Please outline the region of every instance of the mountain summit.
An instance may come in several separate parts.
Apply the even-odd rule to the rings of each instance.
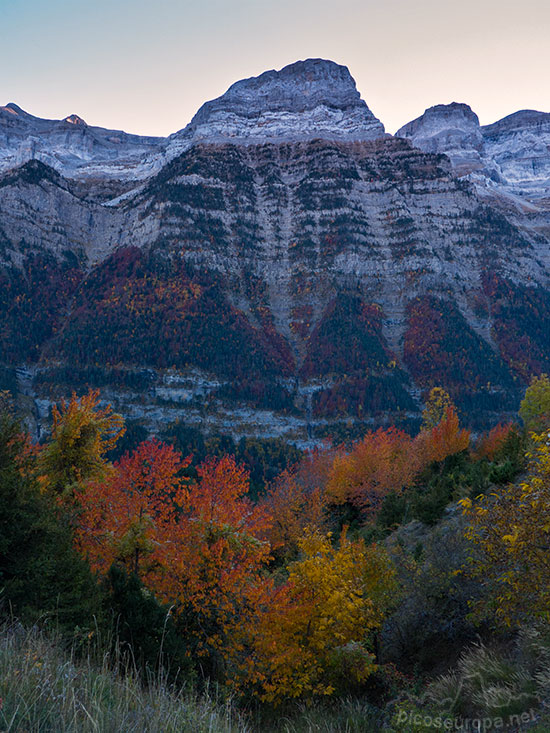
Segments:
[[[403,126],[395,135],[409,139],[415,146],[426,152],[435,153],[444,153],[449,157],[456,171],[461,174],[467,174],[482,167],[480,152],[483,147],[483,138],[478,117],[468,105],[459,103],[437,105],[427,109],[423,115]]]
[[[308,59],[288,65],[279,71],[267,71],[258,76],[236,82],[221,96],[204,104],[187,127],[174,136],[195,140],[221,141],[244,140],[250,142],[319,139],[371,140],[384,137],[384,126],[371,112],[357,90],[355,82],[347,67],[322,59]]]

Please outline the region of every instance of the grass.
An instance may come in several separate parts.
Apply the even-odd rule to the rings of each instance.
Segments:
[[[381,718],[381,712],[367,703],[354,699],[335,700],[333,704],[316,704],[311,706],[301,705],[291,714],[287,716],[282,715],[277,721],[272,721],[271,725],[259,721],[253,731],[275,733],[381,733],[386,729],[383,725]]]
[[[213,686],[200,693],[188,688],[179,689],[170,685],[159,674],[145,686],[135,671],[130,670],[123,674],[116,670],[120,659],[93,651],[82,658],[66,650],[60,640],[36,627],[27,629],[18,623],[0,626],[0,733],[275,733],[375,733],[383,729],[379,718],[380,712],[368,704],[352,699],[314,705],[298,704],[285,710],[263,711],[245,714],[238,709],[234,699],[223,700]]]
[[[382,711],[363,700],[352,698],[318,702],[314,704],[294,703],[275,710],[257,708],[246,712],[232,699],[223,699],[214,685],[200,693],[188,687],[178,688],[168,684],[160,673],[145,684],[134,671],[119,672],[120,656],[92,652],[80,658],[65,649],[61,641],[37,628],[26,629],[18,623],[0,626],[0,733],[333,733],[376,733],[384,731],[411,733],[411,724],[408,717],[404,727],[396,724],[390,709]],[[436,708],[442,708],[441,697],[454,696],[460,709],[436,710],[434,716],[489,718],[498,715],[506,721],[517,705],[494,707],[493,697],[502,689],[512,691],[514,703],[522,698],[518,711],[536,709],[536,721],[524,728],[537,733],[550,733],[550,723],[545,706],[537,706],[536,699],[547,699],[550,682],[548,667],[550,656],[549,640],[534,632],[522,634],[515,657],[502,656],[479,645],[472,648],[463,655],[454,674],[439,678],[427,689],[432,705],[417,707],[411,702],[403,707],[406,712],[429,713],[438,698]],[[491,691],[492,705],[487,705],[487,695],[478,696],[480,690]],[[426,728],[414,726],[418,733]]]
[[[238,714],[230,701],[224,703],[207,692],[200,695],[188,689],[176,690],[159,677],[145,686],[131,670],[123,675],[113,670],[113,660],[106,654],[98,661],[91,657],[78,661],[73,654],[65,652],[59,643],[36,628],[29,630],[16,624],[2,628],[0,634],[0,732],[39,733],[161,733],[244,733],[251,730]]]

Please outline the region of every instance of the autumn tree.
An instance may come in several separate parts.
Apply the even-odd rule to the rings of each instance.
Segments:
[[[422,430],[430,430],[435,427],[443,420],[446,415],[448,408],[454,408],[452,400],[448,393],[440,387],[433,387],[430,392],[424,409],[422,413],[423,422],[422,423]]]
[[[248,472],[229,457],[208,460],[197,468],[198,481],[191,484],[181,478],[180,471],[190,463],[170,446],[153,440],[141,444],[134,452],[123,457],[103,481],[89,482],[85,491],[79,493],[80,509],[77,543],[96,571],[105,574],[113,563],[123,566],[127,572],[136,574],[147,588],[178,617],[182,632],[194,639],[197,654],[222,668],[232,640],[234,628],[247,621],[263,592],[263,571],[270,556],[270,545],[261,538],[271,520],[266,511],[253,505],[247,497],[249,485]]]
[[[527,431],[530,432],[539,433],[550,428],[550,379],[547,374],[543,374],[539,377],[535,376],[526,390],[524,398],[521,403],[519,413]]]
[[[8,415],[11,411],[12,398],[11,393],[7,390],[0,390],[0,414]]]
[[[517,425],[512,422],[500,423],[495,426],[487,433],[480,436],[472,456],[476,459],[487,459],[491,461],[495,460],[499,454],[501,454],[513,437],[517,436],[519,430]]]
[[[474,501],[465,498],[460,502],[470,524],[467,534],[472,543],[472,551],[469,565],[471,573],[480,580],[486,591],[486,597],[476,610],[479,616],[488,614],[509,625],[520,622],[527,616],[536,616],[546,620],[550,619],[550,586],[547,581],[550,576],[550,446],[547,433],[533,434],[534,448],[528,456],[530,462],[529,475],[525,482],[510,485],[488,496],[480,496]]]
[[[124,424],[121,416],[113,413],[110,405],[100,407],[99,390],[91,390],[79,399],[74,392],[69,401],[62,400],[58,408],[55,404],[52,410],[52,430],[50,439],[41,452],[38,463],[39,479],[42,486],[49,491],[65,499],[71,497],[84,482],[91,480],[100,480],[107,475],[110,465],[104,456],[124,433]]]
[[[369,635],[380,626],[389,607],[395,601],[397,589],[394,572],[386,552],[374,545],[367,547],[362,540],[352,542],[343,534],[338,544],[333,547],[329,536],[306,531],[299,543],[301,558],[290,565],[288,581],[274,592],[270,603],[263,608],[255,624],[241,630],[249,653],[238,668],[246,686],[252,685],[262,700],[277,703],[289,698],[307,698],[319,695],[331,695],[345,679],[346,684],[363,682],[376,668],[374,655],[369,647]]]
[[[470,434],[468,430],[461,428],[456,410],[443,390],[432,390],[433,399],[423,428],[414,439],[406,433],[393,427],[369,432],[348,451],[341,449],[334,454],[327,480],[326,498],[328,502],[335,505],[349,503],[355,505],[367,517],[379,510],[384,499],[390,494],[398,495],[418,481],[427,467],[434,463],[441,463],[448,457],[466,450],[469,446]]]
[[[260,503],[267,511],[271,518],[265,537],[269,542],[274,553],[287,559],[295,555],[298,550],[298,544],[302,537],[305,529],[322,531],[326,526],[328,521],[327,512],[327,494],[321,481],[319,486],[305,486],[301,479],[300,470],[286,470],[281,473],[269,488]]]
[[[374,432],[368,432],[362,440],[356,444],[350,453],[341,451],[334,459],[328,481],[327,494],[331,501],[336,504],[350,501],[360,506],[366,514],[378,509],[382,500],[390,491],[400,491],[411,484],[421,467],[421,456],[415,448],[413,439],[403,431],[392,427],[385,430],[381,428]]]
[[[99,592],[88,566],[74,550],[71,532],[66,525],[58,521],[55,505],[50,495],[40,492],[32,465],[35,461],[35,455],[29,451],[30,442],[17,421],[5,406],[0,408],[0,574],[1,596],[0,610],[32,624],[40,618],[42,622],[53,618],[57,628],[72,633],[75,625],[85,627],[99,611]]]
[[[449,456],[462,452],[468,448],[470,440],[470,431],[460,427],[458,415],[453,405],[448,405],[445,410],[439,422],[430,428],[427,427],[421,431],[415,442],[416,449],[420,462],[426,465],[435,462],[442,462]]]
[[[183,515],[174,527],[174,540],[167,546],[166,558],[158,569],[151,574],[149,581],[162,601],[175,604],[175,611],[191,621],[185,632],[196,635],[197,655],[217,660],[216,665],[223,667],[228,659],[236,628],[249,622],[264,592],[263,572],[270,558],[270,544],[262,539],[272,519],[265,509],[254,505],[248,498],[249,473],[230,456],[225,456],[220,459],[208,459],[196,469],[199,481],[190,487],[183,507]]]
[[[187,499],[187,485],[178,473],[189,464],[189,459],[184,459],[171,446],[153,439],[142,443],[131,453],[125,454],[101,481],[89,481],[78,495],[80,507],[78,526],[76,530],[76,541],[83,554],[87,556],[93,569],[105,574],[114,562],[123,565],[127,571],[145,579],[151,567],[163,562],[166,544],[172,541],[177,524],[178,513]]]

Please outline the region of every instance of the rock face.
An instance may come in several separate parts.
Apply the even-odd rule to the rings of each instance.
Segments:
[[[77,114],[70,115],[62,120],[49,120],[36,117],[26,112],[15,104],[11,103],[0,109],[0,171],[4,171],[35,159],[47,164],[70,178],[93,178],[138,179],[150,175],[165,146],[164,138],[144,137],[87,125]]]
[[[361,98],[347,67],[321,59],[309,59],[292,64],[279,71],[268,71],[258,76],[236,82],[220,97],[204,104],[187,127],[175,135],[175,139],[216,142],[239,141],[250,143],[294,141],[314,138],[356,140],[371,140],[384,136],[384,126],[375,117]]]
[[[483,168],[481,157],[484,143],[478,117],[467,104],[452,103],[448,105],[438,105],[430,108],[419,118],[407,124],[397,132],[395,136],[407,138],[417,147],[426,152],[447,154],[457,172],[461,175]]]
[[[518,195],[550,206],[550,114],[528,110],[524,110],[513,114],[493,124],[481,128],[483,136],[485,157],[494,163],[500,175],[500,179],[510,191]]]
[[[37,160],[32,160],[0,177],[0,240],[4,245],[4,252],[0,251],[0,262],[5,258],[19,264],[29,252],[40,251],[61,260],[69,251],[84,268],[100,261],[114,250],[120,242],[124,225],[124,218],[98,203],[84,201],[75,193],[72,183],[48,166]]]
[[[545,201],[548,116],[522,112],[484,129],[467,105],[437,106],[402,129],[397,137],[388,136],[363,102],[346,67],[313,59],[234,84],[223,97],[204,104],[188,127],[164,141],[127,135],[115,144],[109,131],[89,127],[75,115],[61,122],[39,121],[12,107],[4,108],[0,155],[5,171],[0,178],[0,361],[15,369],[26,365],[24,388],[36,390],[38,414],[46,414],[51,387],[93,383],[107,389],[109,398],[153,429],[161,422],[182,419],[225,432],[286,436],[308,442],[356,424],[358,433],[386,418],[402,423],[419,419],[423,391],[437,384],[447,388],[473,424],[514,411],[529,375],[550,369],[550,219]],[[36,160],[11,168],[25,141],[39,135],[35,154],[51,163]]]
[[[448,156],[457,175],[468,175],[475,184],[481,197],[504,212],[516,224],[532,236],[542,235],[545,241],[550,239],[550,114],[529,110],[519,111],[491,125],[481,127],[477,117],[466,104],[454,104],[431,107],[419,118],[401,128],[396,135],[409,139],[416,147],[427,152],[438,152]],[[548,256],[545,261],[550,264]]]

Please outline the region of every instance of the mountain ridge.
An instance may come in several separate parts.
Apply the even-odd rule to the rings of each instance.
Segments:
[[[399,421],[418,420],[423,392],[436,383],[448,387],[462,410],[474,417],[510,414],[530,375],[550,367],[547,333],[550,326],[550,217],[544,201],[546,118],[521,115],[488,132],[466,104],[438,105],[401,130],[402,136],[389,136],[362,100],[346,67],[314,58],[234,84],[222,97],[205,104],[186,128],[161,142],[138,140],[133,154],[116,149],[110,160],[108,135],[67,119],[45,129],[35,148],[56,139],[55,161],[27,162],[0,173],[0,362],[35,371],[37,413],[50,401],[59,369],[148,371],[156,385],[139,398],[113,385],[109,397],[153,428],[179,414],[210,429],[256,432],[265,428],[303,442],[345,421],[374,426],[384,413]],[[0,153],[7,148],[5,131],[18,111],[4,108],[0,116]],[[87,159],[74,160],[76,140],[83,140]],[[538,172],[528,162],[540,157]],[[518,158],[506,158],[506,145]]]

